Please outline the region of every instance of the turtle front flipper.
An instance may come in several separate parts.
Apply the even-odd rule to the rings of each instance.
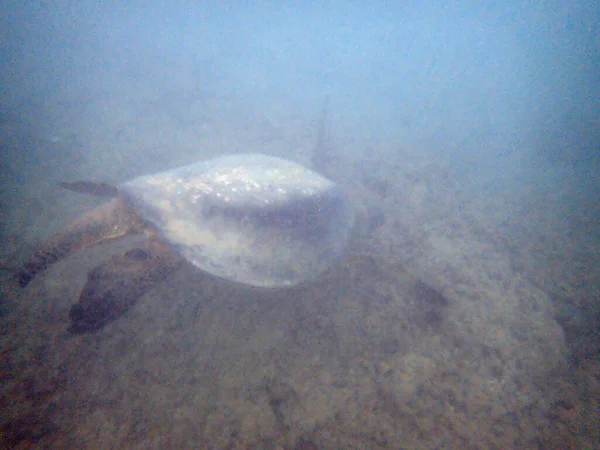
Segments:
[[[142,229],[143,222],[120,196],[108,202],[83,215],[77,219],[63,231],[54,235],[41,247],[35,250],[26,262],[17,273],[17,280],[21,287],[27,286],[36,275],[52,264],[79,250],[91,247],[104,241],[121,237],[129,233]]]
[[[136,248],[115,256],[92,271],[88,275],[87,281],[80,295],[78,302],[72,306],[69,315],[71,322],[70,333],[80,333],[98,330],[124,313],[135,303],[138,298],[150,290],[154,284],[168,276],[183,264],[183,259],[162,241],[155,239],[150,239],[144,248]]]

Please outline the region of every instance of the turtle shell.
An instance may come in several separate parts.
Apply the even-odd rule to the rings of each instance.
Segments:
[[[351,203],[341,188],[326,178],[296,163],[284,159],[258,154],[242,154],[221,157],[161,173],[137,178],[120,186],[120,192],[132,203],[139,215],[155,227],[168,243],[189,262],[208,273],[236,282],[263,287],[280,287],[293,286],[318,277],[339,261],[347,246],[354,220],[354,215]]]

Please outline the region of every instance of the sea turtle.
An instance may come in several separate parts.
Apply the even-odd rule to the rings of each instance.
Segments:
[[[319,277],[340,259],[347,245],[354,222],[354,210],[346,194],[336,183],[296,163],[284,159],[258,154],[242,154],[221,157],[156,174],[140,177],[117,186],[104,183],[83,182],[59,183],[62,187],[75,191],[113,197],[110,201],[85,214],[34,251],[18,273],[19,284],[24,288],[40,272],[57,261],[79,250],[132,233],[143,233],[146,237],[142,246],[114,256],[90,272],[79,298],[70,310],[71,332],[80,332],[98,329],[119,316],[155,284],[186,261],[205,272],[230,281],[263,288],[281,288],[294,286]]]

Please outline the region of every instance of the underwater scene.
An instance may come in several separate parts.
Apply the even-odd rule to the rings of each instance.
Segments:
[[[600,77],[600,8],[595,3],[391,2],[364,3],[314,2],[82,2],[9,2],[2,3],[0,122],[0,448],[149,449],[600,449]]]

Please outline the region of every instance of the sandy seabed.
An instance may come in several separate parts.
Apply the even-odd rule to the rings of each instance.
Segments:
[[[340,159],[327,174],[348,189],[359,208],[376,203],[387,214],[384,226],[355,239],[345,260],[324,278],[308,286],[282,291],[263,291],[224,283],[187,266],[143,296],[127,314],[96,333],[73,336],[68,333],[68,309],[77,298],[88,271],[114,253],[137,245],[137,237],[83,251],[54,265],[22,291],[12,285],[10,269],[2,272],[0,448],[134,448],[287,449],[598,448],[598,400],[600,368],[591,305],[598,304],[598,263],[594,243],[563,234],[534,199],[496,192],[475,196],[442,164],[412,150],[341,134],[331,137]],[[122,96],[80,96],[28,107],[2,116],[2,261],[7,270],[23,261],[32,246],[96,204],[99,200],[55,189],[56,180],[92,179],[118,182],[227,153],[261,152],[309,164],[319,124],[277,109],[241,107],[232,100],[194,93],[149,98],[124,100]],[[377,149],[377,156],[363,157],[366,148]]]

